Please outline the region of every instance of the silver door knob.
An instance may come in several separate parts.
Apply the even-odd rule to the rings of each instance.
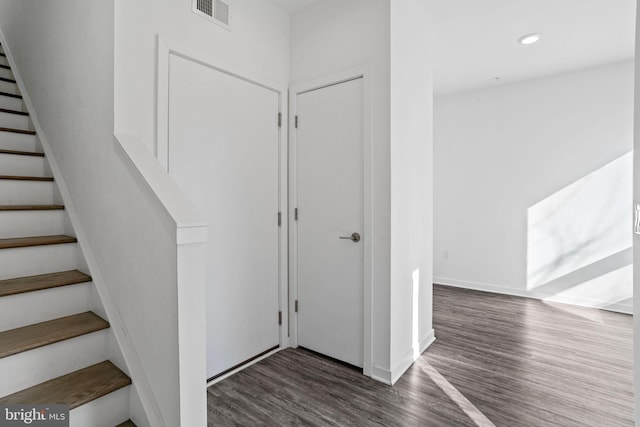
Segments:
[[[351,240],[352,241],[357,243],[358,242],[361,240],[361,237],[359,233],[352,233],[352,235],[351,236],[347,236],[339,237],[339,239]]]

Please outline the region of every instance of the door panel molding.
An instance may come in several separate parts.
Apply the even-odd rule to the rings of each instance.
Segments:
[[[288,152],[289,198],[289,291],[289,342],[292,347],[297,347],[297,315],[295,311],[295,303],[298,298],[297,267],[297,228],[295,220],[297,203],[297,134],[296,130],[297,102],[299,95],[311,91],[361,78],[363,82],[363,179],[364,186],[363,201],[364,222],[363,233],[367,238],[363,239],[364,248],[363,271],[363,374],[371,377],[372,361],[372,250],[372,146],[372,107],[371,86],[372,74],[369,66],[365,65],[330,74],[314,80],[298,83],[289,88],[289,127],[290,143]]]
[[[155,155],[164,168],[168,171],[169,119],[169,64],[171,55],[176,55],[204,66],[275,92],[279,94],[281,99],[281,106],[280,111],[282,112],[282,99],[287,90],[287,82],[280,82],[268,81],[262,76],[257,74],[251,69],[240,69],[234,65],[223,61],[214,55],[195,50],[191,47],[180,44],[175,41],[158,34],[156,40],[157,49],[156,66],[157,77],[156,82],[156,120],[155,145]],[[281,141],[286,140],[288,125],[286,119],[287,115],[283,113],[284,122],[281,129]]]

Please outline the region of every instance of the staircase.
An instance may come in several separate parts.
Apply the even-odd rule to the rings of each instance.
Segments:
[[[130,378],[109,360],[109,347],[113,340],[108,322],[100,314],[103,310],[89,275],[85,273],[84,261],[49,168],[4,52],[0,46],[0,397],[0,404],[67,404],[70,409],[70,425],[77,427],[95,427],[134,426],[129,419]]]

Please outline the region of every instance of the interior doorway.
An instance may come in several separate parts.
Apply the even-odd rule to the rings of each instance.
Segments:
[[[295,199],[297,310],[297,341],[298,345],[359,367],[363,367],[364,325],[364,242],[370,237],[364,234],[364,91],[363,76],[296,93],[296,112]]]

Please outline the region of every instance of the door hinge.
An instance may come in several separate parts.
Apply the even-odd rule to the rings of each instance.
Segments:
[[[295,128],[298,128],[298,117],[296,114],[295,119]]]
[[[282,224],[282,213],[280,212],[278,212],[278,226],[281,226]]]
[[[295,300],[294,306],[294,310],[297,314],[299,306],[298,300]]]
[[[298,208],[295,208],[294,211],[294,218],[297,222],[298,218]]]
[[[282,127],[282,113],[278,113],[278,127]]]
[[[282,325],[282,313],[280,310],[278,313],[278,324],[281,325]]]

